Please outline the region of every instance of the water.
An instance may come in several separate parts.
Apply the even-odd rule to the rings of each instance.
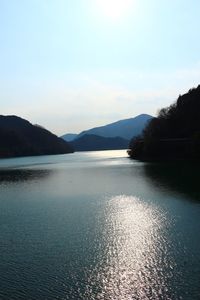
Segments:
[[[200,211],[199,166],[182,164],[157,164],[143,163],[129,160],[125,151],[102,151],[53,156],[34,157],[0,160],[0,299],[80,299],[89,300],[170,299],[200,299]]]

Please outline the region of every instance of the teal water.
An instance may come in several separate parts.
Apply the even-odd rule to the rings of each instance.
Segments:
[[[90,300],[169,299],[200,299],[200,207],[199,166],[180,163],[168,164],[152,164],[133,161],[128,158],[125,151],[101,151],[70,154],[66,155],[6,159],[0,161],[0,299],[79,299]]]

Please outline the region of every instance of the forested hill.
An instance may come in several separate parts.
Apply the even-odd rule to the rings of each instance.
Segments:
[[[74,152],[73,151],[72,147],[66,142],[42,127],[37,125],[33,125],[28,121],[16,116],[4,116],[0,115],[0,158],[7,157],[36,155],[57,154],[61,154]]]
[[[157,118],[153,118],[149,123],[141,136],[133,139],[130,144],[130,152],[131,157],[144,159],[159,158],[200,158],[200,85],[196,88],[192,88],[187,93],[178,97],[177,101],[169,107],[161,109]]]
[[[129,141],[124,139],[120,137],[108,138],[95,135],[88,135],[86,134],[74,140],[75,141],[70,142],[75,150],[76,151],[89,151],[106,150],[110,150],[127,149],[128,147]]]

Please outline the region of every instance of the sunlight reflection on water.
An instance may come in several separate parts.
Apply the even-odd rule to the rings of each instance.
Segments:
[[[131,196],[120,195],[110,199],[104,213],[105,219],[104,229],[102,239],[103,240],[104,254],[97,261],[99,262],[88,279],[88,289],[85,295],[86,299],[154,299],[159,299],[161,295],[165,297],[161,299],[169,299],[166,279],[164,273],[164,267],[171,268],[164,263],[164,256],[162,256],[164,249],[160,252],[159,245],[163,242],[164,236],[159,235],[162,229],[164,218],[161,212],[149,205],[145,204],[135,197]],[[90,290],[95,288],[97,281],[99,291],[93,297]]]

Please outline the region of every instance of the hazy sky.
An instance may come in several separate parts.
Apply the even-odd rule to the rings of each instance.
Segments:
[[[200,41],[199,37],[200,21],[200,0],[0,0],[0,96],[1,114],[15,114],[27,119],[33,123],[41,124],[58,135],[70,132],[78,132],[88,128],[135,116],[142,113],[156,114],[158,109],[168,105],[190,88],[200,84]]]

